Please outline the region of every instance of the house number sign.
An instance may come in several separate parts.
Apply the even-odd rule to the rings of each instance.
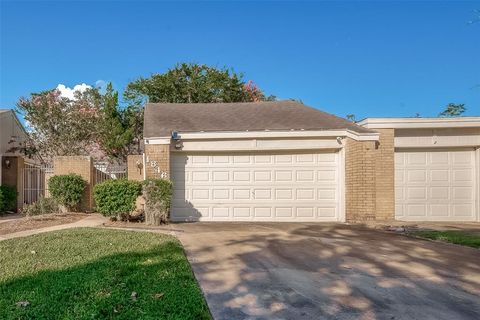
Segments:
[[[157,174],[160,174],[160,178],[164,179],[168,178],[168,173],[164,171],[162,171],[158,165],[158,162],[154,160],[152,161],[150,161],[150,165],[154,170]]]

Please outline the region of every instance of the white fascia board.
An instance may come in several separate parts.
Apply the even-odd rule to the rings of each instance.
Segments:
[[[169,137],[158,137],[154,138],[144,138],[145,145],[146,144],[150,144],[165,145],[169,145],[171,142],[171,138]]]
[[[227,139],[245,139],[268,138],[314,138],[323,137],[328,138],[345,137],[349,137],[355,140],[366,141],[364,140],[378,141],[379,137],[379,133],[359,133],[349,130],[327,130],[317,131],[301,130],[295,131],[254,131],[232,132],[191,132],[185,133],[179,132],[178,135],[181,140],[204,140]],[[154,138],[146,138],[145,140],[147,144],[160,144],[167,140],[170,141],[170,138],[160,137],[156,137]]]
[[[476,127],[480,127],[480,117],[453,117],[451,118],[367,118],[357,123],[359,125],[369,129],[419,129],[426,128],[424,129],[433,128],[457,128]]]

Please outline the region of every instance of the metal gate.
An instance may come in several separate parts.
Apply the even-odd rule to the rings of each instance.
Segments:
[[[94,171],[95,175],[94,180],[94,184],[103,182],[107,180],[126,179],[128,178],[127,168],[127,164],[113,164],[106,162],[94,162]]]
[[[23,204],[31,204],[39,200],[40,198],[45,197],[46,187],[46,175],[50,174],[49,170],[53,171],[53,167],[38,165],[40,164],[29,163],[25,163],[23,171]]]

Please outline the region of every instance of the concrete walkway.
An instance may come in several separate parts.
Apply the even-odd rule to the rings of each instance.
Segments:
[[[97,214],[91,214],[85,218],[76,222],[72,223],[53,226],[36,229],[21,231],[0,236],[0,241],[16,238],[23,237],[47,232],[60,230],[73,228],[84,227],[96,227],[101,226],[109,219]]]

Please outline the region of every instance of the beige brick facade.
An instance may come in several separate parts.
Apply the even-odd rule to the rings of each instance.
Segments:
[[[160,144],[145,144],[146,163],[145,168],[147,178],[158,179],[162,178],[166,179],[170,179],[170,145]]]
[[[83,198],[81,204],[81,209],[85,211],[92,211],[94,206],[93,196],[94,174],[94,170],[92,158],[88,156],[66,156],[64,157],[56,157],[54,160],[54,175],[64,175],[74,173],[80,175],[87,183]]]
[[[376,152],[376,141],[357,141],[347,137],[345,149],[345,197],[346,201],[345,212],[347,222],[358,222],[375,220],[376,197],[376,178],[375,174]]]
[[[141,181],[144,179],[144,172],[145,168],[143,166],[143,156],[141,155],[129,155],[127,158],[127,164],[128,180]]]
[[[381,134],[379,142],[369,141],[356,141],[347,137],[345,153],[345,178],[346,218],[347,222],[362,222],[376,220],[393,220],[395,203],[394,196],[394,129],[383,129],[377,131]]]
[[[380,134],[380,138],[376,152],[375,168],[376,182],[376,206],[375,210],[376,220],[394,220],[395,210],[394,183],[394,129],[379,129],[377,130]]]

